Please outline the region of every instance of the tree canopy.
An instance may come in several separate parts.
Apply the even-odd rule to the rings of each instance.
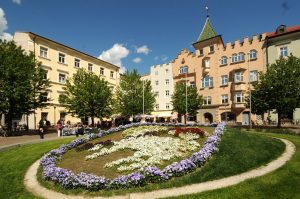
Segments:
[[[251,91],[252,111],[257,114],[261,114],[269,110],[276,109],[278,116],[278,127],[282,126],[281,125],[281,117],[283,114],[287,114],[294,111],[296,107],[300,107],[300,59],[291,55],[290,57],[284,58],[282,57],[273,64],[269,65],[266,74],[260,74],[260,82],[254,85],[254,89],[255,90]]]
[[[5,114],[6,123],[7,123],[9,132],[11,129],[13,119],[19,119],[24,114],[33,112],[37,108],[39,108],[47,106],[47,101],[49,100],[45,94],[47,93],[47,89],[50,85],[49,81],[45,76],[45,72],[42,68],[40,63],[36,61],[33,53],[26,54],[23,49],[15,44],[13,41],[8,42],[0,40],[0,113]]]
[[[137,70],[133,70],[133,72],[126,72],[121,78],[120,83],[116,90],[115,96],[114,103],[115,112],[121,114],[122,116],[129,117],[133,115],[142,114],[143,112],[143,92],[144,94],[144,110],[145,114],[150,114],[154,107],[155,103],[155,95],[152,91],[152,89],[150,81],[146,80],[143,82],[140,75],[138,74]]]
[[[99,77],[95,74],[91,72],[88,72],[83,69],[78,69],[77,73],[73,75],[73,77],[67,80],[64,88],[65,94],[60,96],[59,101],[68,111],[70,113],[79,117],[91,117],[92,121],[92,125],[94,125],[94,117],[102,118],[111,115],[112,111],[111,105],[112,95],[112,90],[107,81]]]
[[[179,114],[183,114],[185,115],[188,113],[190,115],[196,115],[198,110],[200,109],[203,103],[203,101],[202,96],[197,93],[197,89],[190,86],[186,86],[186,84],[185,82],[181,82],[177,84],[176,84],[174,93],[172,97],[173,109],[175,111],[179,113]],[[186,88],[187,90],[187,113],[186,112]]]

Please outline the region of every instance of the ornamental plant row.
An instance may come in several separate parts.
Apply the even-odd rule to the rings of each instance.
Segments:
[[[210,159],[210,158],[218,149],[217,147],[224,132],[225,123],[219,123],[215,129],[214,133],[206,141],[200,151],[193,153],[190,157],[179,162],[175,162],[161,170],[156,167],[146,167],[127,175],[123,175],[113,179],[105,178],[107,177],[92,175],[94,174],[80,173],[76,174],[69,170],[57,167],[56,162],[61,159],[62,155],[69,150],[89,141],[111,133],[123,130],[129,128],[143,125],[148,126],[154,125],[167,126],[174,126],[174,124],[144,123],[134,123],[118,127],[116,128],[112,128],[106,131],[100,130],[98,134],[90,134],[77,139],[66,145],[62,145],[57,149],[52,150],[46,154],[41,159],[40,164],[42,168],[44,178],[59,184],[68,189],[81,188],[94,191],[103,189],[106,190],[142,186],[150,182],[157,182],[166,181],[176,176],[181,176],[192,171],[201,166]],[[202,125],[203,127],[203,124],[194,124],[195,126]]]

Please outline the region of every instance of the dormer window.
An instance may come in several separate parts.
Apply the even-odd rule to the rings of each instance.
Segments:
[[[214,51],[214,46],[213,45],[209,47],[210,51],[210,53],[213,53]]]
[[[276,30],[276,34],[281,34],[286,32],[286,26],[284,25],[280,25]]]
[[[200,55],[204,55],[204,53],[203,49],[200,49]]]

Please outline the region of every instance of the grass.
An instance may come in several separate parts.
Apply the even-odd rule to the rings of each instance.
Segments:
[[[220,151],[216,154],[213,157],[205,166],[185,176],[178,178],[174,178],[168,182],[162,183],[150,184],[144,187],[125,189],[127,190],[116,190],[92,192],[88,192],[81,190],[64,190],[60,187],[50,182],[43,180],[40,173],[39,179],[44,186],[68,194],[77,194],[81,192],[88,195],[121,195],[126,193],[142,191],[149,191],[164,188],[177,187],[189,184],[199,183],[210,180],[218,179],[243,172],[267,163],[279,156],[285,150],[285,146],[281,141],[264,136],[256,134],[243,133],[237,129],[228,129],[222,139],[220,146]]]
[[[78,173],[82,172],[91,173],[101,176],[105,176],[109,178],[114,178],[120,175],[124,174],[133,173],[130,171],[118,172],[116,167],[110,168],[105,168],[104,165],[109,162],[130,156],[134,155],[134,151],[130,150],[126,150],[118,151],[108,155],[101,156],[91,160],[86,161],[85,158],[88,155],[90,155],[95,152],[90,152],[85,150],[78,152],[74,149],[72,149],[62,156],[62,160],[57,163],[59,167],[68,169]],[[118,141],[123,138],[122,131],[116,133],[110,134],[94,140],[92,142],[93,144],[97,142],[104,141],[110,139],[114,141]],[[179,161],[184,158],[179,158],[169,161],[164,161],[161,165],[157,165],[161,168],[163,168],[168,165],[175,161]],[[201,129],[206,131],[210,134],[212,134],[215,128],[209,127],[201,127]],[[168,131],[159,132],[159,136],[163,136],[163,137],[167,136],[174,137],[167,134]],[[206,139],[201,138],[197,141],[202,145]],[[190,154],[186,154],[187,158]],[[76,162],[76,164],[73,163]]]
[[[0,152],[0,198],[6,199],[15,198],[25,198],[23,199],[32,198],[38,198],[26,191],[23,181],[25,174],[28,168],[46,152],[54,148],[56,148],[62,144],[70,142],[71,138],[67,138],[63,139],[52,141],[35,144],[26,145],[16,148]]]
[[[238,199],[250,198],[265,199],[265,198],[284,199],[300,198],[300,138],[299,136],[291,135],[278,134],[277,130],[274,132],[277,134],[269,133],[259,133],[264,135],[277,137],[286,139],[293,142],[296,147],[296,152],[292,159],[285,164],[285,165],[274,172],[257,178],[248,180],[237,185],[226,188],[206,192],[198,194],[184,195],[185,196],[175,197],[178,199],[216,199],[216,198],[229,199],[233,198]],[[255,134],[258,134],[256,131]]]

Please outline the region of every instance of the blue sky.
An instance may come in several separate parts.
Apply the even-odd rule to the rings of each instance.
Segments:
[[[135,67],[141,74],[148,73],[151,65],[160,64],[172,61],[183,48],[193,49],[191,45],[198,37],[206,18],[205,6],[208,5],[211,22],[217,34],[221,34],[225,43],[264,32],[272,32],[279,24],[285,24],[289,26],[300,24],[300,0],[294,0],[168,0],[42,0],[0,0],[0,35],[8,37],[17,30],[33,32],[57,41],[97,57],[107,60],[131,70]]]

